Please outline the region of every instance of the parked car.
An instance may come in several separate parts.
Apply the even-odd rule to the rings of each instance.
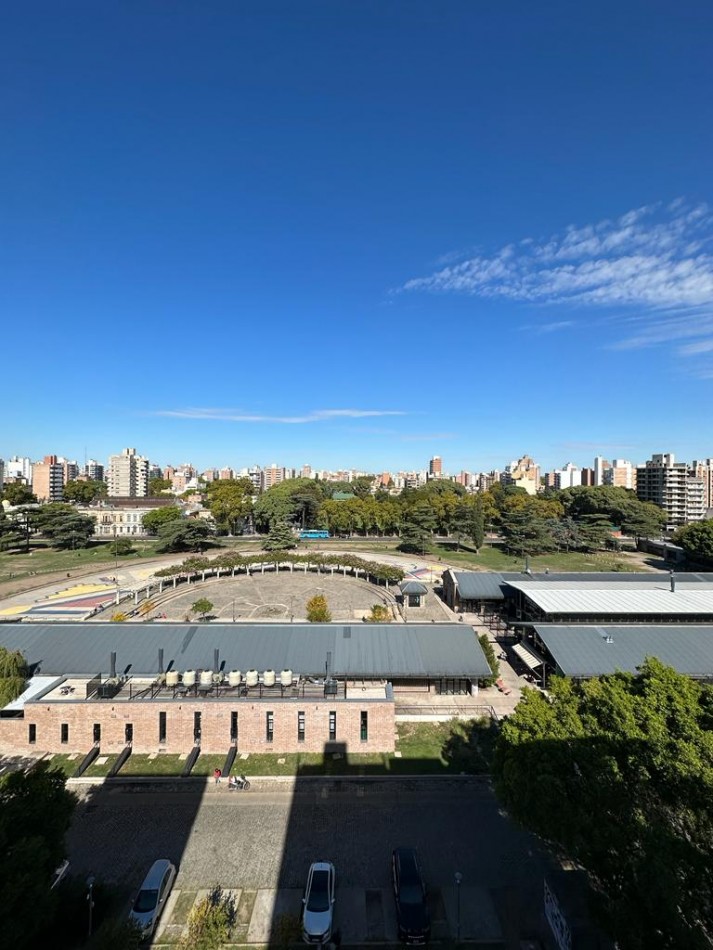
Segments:
[[[137,926],[142,938],[152,937],[176,877],[176,867],[167,859],[159,859],[152,865],[145,878],[136,898],[130,913],[130,920]]]
[[[426,890],[417,850],[410,848],[397,848],[392,855],[392,874],[398,926],[398,937],[400,941],[413,945],[421,945],[426,943],[430,937],[430,915],[427,903]]]
[[[306,943],[315,944],[323,944],[328,942],[332,935],[334,902],[335,904],[335,881],[336,875],[334,865],[328,862],[317,862],[312,864],[309,870],[303,901],[302,922],[302,938]]]

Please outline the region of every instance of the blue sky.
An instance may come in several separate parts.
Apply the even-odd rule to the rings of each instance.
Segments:
[[[423,467],[432,454],[442,455],[447,470],[488,470],[527,451],[548,467],[571,460],[588,465],[595,453],[641,461],[658,450],[687,458],[713,455],[709,422],[713,396],[713,123],[711,118],[713,9],[709,2],[502,2],[390,0],[87,2],[28,2],[7,7],[0,36],[0,307],[4,353],[0,453],[103,458],[129,444],[160,463],[344,466],[373,470]]]

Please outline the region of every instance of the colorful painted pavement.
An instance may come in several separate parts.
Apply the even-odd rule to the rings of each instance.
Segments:
[[[49,595],[36,602],[11,606],[0,610],[0,617],[12,617],[45,616],[55,618],[80,619],[92,614],[95,610],[111,603],[115,599],[117,587],[112,578],[100,578],[101,583],[89,584],[78,584],[61,591]]]

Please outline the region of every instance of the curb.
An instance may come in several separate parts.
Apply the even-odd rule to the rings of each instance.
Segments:
[[[251,787],[256,784],[294,785],[299,782],[319,783],[351,782],[362,783],[425,781],[455,781],[461,783],[474,782],[481,783],[490,783],[490,776],[460,773],[432,774],[414,774],[399,775],[326,775],[250,776]],[[185,778],[177,776],[118,776],[110,778],[102,777],[71,777],[67,779],[67,787],[94,786],[126,786],[177,785],[183,788],[195,788],[201,784],[217,793],[223,788],[227,788],[227,782],[217,786],[211,776],[189,776]]]

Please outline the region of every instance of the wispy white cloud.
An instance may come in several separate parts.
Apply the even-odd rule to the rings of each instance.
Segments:
[[[156,410],[153,415],[191,420],[203,420],[245,423],[305,424],[344,419],[357,419],[390,416],[403,416],[405,412],[397,410],[331,409],[313,410],[302,415],[281,416],[247,413],[239,410],[215,408],[188,408],[171,410]]]
[[[508,244],[488,254],[480,253],[466,260],[407,281],[398,292],[460,293],[485,298],[500,298],[539,304],[618,308],[619,348],[639,348],[677,340],[702,338],[679,351],[688,357],[713,351],[713,214],[707,204],[691,205],[679,198],[664,207],[661,203],[635,209],[613,220],[605,220],[582,227],[569,226],[564,232],[541,241],[528,237],[515,244]],[[572,327],[576,321],[562,320],[527,326],[523,328],[543,334]]]

